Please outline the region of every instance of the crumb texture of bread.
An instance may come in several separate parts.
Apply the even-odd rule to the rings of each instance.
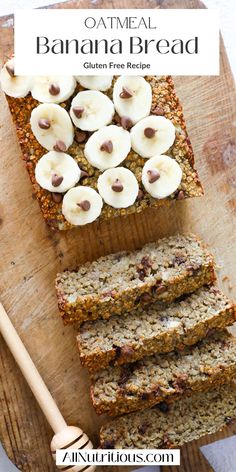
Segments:
[[[236,391],[235,386],[226,385],[218,388],[212,391],[195,393],[190,397],[183,397],[177,402],[168,405],[163,402],[155,407],[141,412],[134,413],[112,420],[102,427],[100,434],[100,444],[103,449],[116,449],[135,448],[139,449],[176,448],[181,446],[186,443],[200,438],[205,435],[212,434],[222,429],[236,418]]]
[[[122,316],[113,316],[107,320],[97,320],[85,323],[81,326],[77,339],[81,363],[88,368],[91,372],[106,368],[112,365],[122,365],[128,362],[134,362],[147,355],[168,352],[178,349],[182,349],[186,345],[192,345],[212,333],[214,329],[221,329],[233,324],[236,319],[236,305],[214,286],[200,288],[192,294],[183,296],[175,302],[169,305],[155,303],[134,309],[131,313],[127,313]]]
[[[102,257],[95,261],[84,264],[75,271],[67,270],[57,275],[56,282],[56,287],[59,309],[65,323],[72,323],[77,321],[81,324],[85,321],[101,318],[106,319],[114,314],[121,315],[139,306],[145,306],[155,301],[162,302],[170,302],[184,294],[193,292],[202,286],[212,284],[215,279],[214,264],[213,257],[197,237],[193,235],[177,235],[161,239],[156,242],[145,245],[142,249],[134,251],[117,253]]]
[[[164,401],[170,402],[175,400],[181,395],[188,395],[195,391],[206,391],[218,385],[231,381],[236,373],[236,340],[226,330],[207,338],[192,347],[188,347],[181,351],[176,351],[166,354],[155,354],[134,363],[116,367],[111,367],[92,374],[91,394],[94,407],[98,414],[106,413],[113,416],[147,408]]]

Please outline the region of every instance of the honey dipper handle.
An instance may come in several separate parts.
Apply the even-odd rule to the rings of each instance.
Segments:
[[[21,340],[11,322],[2,304],[0,302],[0,331],[25,378],[40,407],[45,415],[54,432],[58,433],[67,427],[67,425],[56,404],[34,364],[30,356]]]

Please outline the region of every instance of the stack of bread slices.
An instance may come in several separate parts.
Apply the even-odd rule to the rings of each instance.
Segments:
[[[215,286],[214,258],[198,238],[192,235],[175,235],[147,245],[137,251],[112,254],[81,266],[75,271],[68,271],[58,274],[56,284],[59,307],[65,323],[79,322],[78,346],[81,362],[90,370],[92,402],[97,413],[115,417],[101,429],[100,442],[102,448],[167,448],[176,447],[207,434],[215,432],[236,417],[236,390],[233,385],[233,379],[236,373],[236,341],[225,328],[236,321],[236,306]]]

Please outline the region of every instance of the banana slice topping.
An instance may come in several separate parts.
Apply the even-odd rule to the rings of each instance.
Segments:
[[[81,171],[75,160],[69,155],[61,152],[51,151],[46,154],[42,156],[36,165],[35,172],[35,176],[36,180],[41,187],[47,190],[52,192],[61,193],[65,192],[72,187],[76,185],[80,178]]]
[[[106,203],[114,208],[126,208],[133,205],[138,195],[139,188],[137,180],[133,173],[129,170],[123,167],[118,167],[116,168],[108,169],[99,176],[97,186],[100,194]]]
[[[152,197],[160,199],[167,197],[177,190],[181,182],[182,176],[182,170],[178,163],[172,158],[166,155],[159,155],[151,158],[146,162],[143,168],[142,175],[142,182],[146,190]]]
[[[113,100],[115,108],[120,117],[128,117],[134,124],[143,118],[149,115],[151,109],[152,99],[152,92],[150,84],[141,76],[122,76],[117,79],[114,85],[113,92]]]
[[[93,90],[104,91],[108,90],[111,87],[113,76],[76,76],[77,81],[81,84],[84,88]]]
[[[104,126],[108,125],[112,120],[114,113],[114,106],[112,102],[106,95],[99,91],[90,90],[80,92],[73,98],[71,106],[70,113],[73,123],[74,121],[75,126],[85,131],[95,131]]]
[[[65,195],[63,199],[62,208],[62,212],[66,220],[70,223],[77,226],[84,225],[92,222],[98,218],[102,211],[103,203],[101,196],[93,189],[89,187],[85,186],[79,186],[69,190]]]
[[[39,143],[45,148],[49,150],[54,150],[60,152],[65,152],[72,143],[74,136],[74,129],[69,115],[66,110],[59,105],[55,104],[41,104],[34,108],[31,114],[30,122],[32,131]]]
[[[173,145],[175,138],[175,128],[172,122],[164,117],[160,116],[156,116],[152,115],[154,116],[149,116],[138,122],[131,130],[131,141],[133,150],[143,157],[146,158],[161,154],[169,149]]]
[[[0,73],[0,81],[2,90],[9,96],[17,98],[25,97],[30,91],[32,83],[32,77],[28,76],[16,76],[14,69],[14,59],[10,59],[10,60],[6,62],[2,69]]]
[[[31,93],[34,98],[40,102],[45,103],[61,103],[69,98],[73,93],[75,89],[76,85],[76,79],[72,76],[39,76],[35,77],[32,84]]]
[[[105,170],[109,168],[115,167],[121,163],[127,156],[131,148],[131,144],[130,133],[122,128],[115,125],[109,125],[100,129],[91,135],[87,142],[85,146],[84,152],[85,156],[91,165],[101,170]]]

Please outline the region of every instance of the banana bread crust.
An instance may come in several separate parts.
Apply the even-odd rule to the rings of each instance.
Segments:
[[[215,279],[214,264],[213,257],[196,236],[192,235],[187,236],[177,235],[168,238],[164,238],[155,243],[148,244],[140,250],[123,253],[112,254],[101,258],[91,263],[89,262],[82,266],[76,271],[66,271],[57,275],[56,282],[56,287],[59,309],[65,324],[77,321],[81,324],[85,321],[101,318],[106,319],[113,314],[121,315],[134,309],[140,305],[144,306],[153,302],[170,302],[184,294],[193,292],[203,285],[211,285]]]
[[[236,322],[236,305],[214,286],[200,288],[196,293],[186,296],[170,305],[165,305],[161,307],[157,304],[149,305],[143,308],[139,307],[134,311],[121,317],[113,316],[108,320],[101,320],[84,323],[80,329],[77,340],[81,363],[92,372],[114,365],[122,365],[128,362],[134,362],[149,354],[170,352],[175,349],[182,350],[185,346],[195,344],[208,335],[215,329],[222,329]]]
[[[169,76],[165,77],[147,76],[146,80],[150,83],[152,90],[152,103],[151,114],[159,107],[161,114],[172,121],[176,128],[176,139],[174,144],[166,154],[175,159],[181,166],[183,173],[182,181],[177,191],[169,197],[162,200],[153,199],[145,190],[141,182],[141,174],[145,159],[141,157],[132,150],[124,161],[123,165],[134,173],[139,183],[141,195],[133,205],[127,208],[115,209],[105,203],[99,219],[107,219],[117,216],[124,216],[134,213],[138,213],[151,206],[157,208],[174,199],[183,199],[203,195],[203,190],[197,172],[194,167],[194,156],[192,146],[187,133],[182,108],[174,89],[173,79]],[[31,112],[39,103],[29,94],[24,98],[13,98],[6,95],[12,117],[16,127],[17,136],[22,151],[22,155],[32,183],[34,193],[39,203],[44,219],[53,229],[66,230],[74,227],[62,216],[62,203],[55,201],[52,193],[40,187],[35,180],[35,167],[37,162],[47,151],[38,143],[31,130],[30,121]],[[84,149],[85,143],[78,143],[75,138],[73,143],[67,151],[72,156],[86,174],[80,182],[80,185],[86,185],[96,189],[98,176],[102,173],[90,165],[84,155]],[[59,105],[68,110],[74,95],[84,89],[78,84],[72,97]],[[119,124],[119,118],[116,113],[112,123]],[[113,86],[106,93],[111,99]],[[91,133],[87,133],[86,141]]]
[[[106,413],[111,416],[115,416],[150,407],[164,401],[172,402],[182,395],[188,395],[195,391],[207,391],[217,386],[231,381],[236,372],[236,340],[226,332],[221,332],[203,340],[195,346],[186,348],[182,351],[165,354],[159,354],[145,358],[133,364],[117,367],[112,367],[98,372],[92,376],[91,395],[94,408],[98,414]]]
[[[100,434],[100,447],[104,449],[109,449],[136,448],[141,449],[174,448],[179,447],[188,442],[198,439],[203,436],[214,433],[224,428],[235,420],[236,416],[236,390],[234,385],[221,387],[206,393],[196,393],[191,397],[183,397],[173,404],[169,404],[163,403],[153,408],[123,416],[112,420],[102,427]]]

